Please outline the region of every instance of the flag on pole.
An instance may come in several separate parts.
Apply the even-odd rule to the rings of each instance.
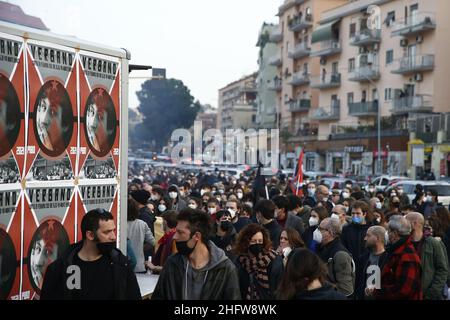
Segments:
[[[258,168],[256,176],[253,185],[252,189],[253,191],[253,195],[256,202],[260,197],[263,192],[265,192],[266,194],[267,199],[268,197],[266,186],[265,179],[264,175],[261,175],[261,169],[263,166],[261,162],[258,163]]]
[[[294,184],[292,188],[291,188],[294,194],[298,196],[302,196],[303,194],[302,188],[301,188],[303,184],[303,164],[304,152],[303,147],[302,149],[299,156],[295,171],[294,170],[295,174],[293,181]]]

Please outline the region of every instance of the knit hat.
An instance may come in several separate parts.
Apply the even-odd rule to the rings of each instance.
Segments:
[[[133,199],[139,203],[143,205],[146,205],[148,200],[150,197],[150,193],[144,190],[138,190],[136,191],[135,191],[130,194]]]

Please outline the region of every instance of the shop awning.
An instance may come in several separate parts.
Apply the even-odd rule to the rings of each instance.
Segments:
[[[313,43],[331,40],[334,38],[333,31],[333,26],[341,20],[339,19],[327,23],[319,26],[313,30],[311,41]]]

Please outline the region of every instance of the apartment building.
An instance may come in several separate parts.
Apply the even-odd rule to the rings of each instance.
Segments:
[[[365,175],[380,173],[400,174],[407,172],[412,163],[411,143],[417,143],[416,136],[410,134],[414,123],[430,128],[427,124],[416,119],[428,118],[433,114],[450,112],[450,91],[448,85],[450,45],[450,21],[446,18],[450,10],[450,0],[358,0],[336,2],[328,9],[325,4],[318,10],[316,6],[321,1],[289,1],[295,6],[287,8],[280,16],[280,24],[295,12],[311,13],[312,27],[303,24],[302,39],[306,36],[310,44],[304,57],[285,61],[286,44],[293,39],[283,33],[280,71],[301,69],[289,84],[283,82],[278,88],[280,98],[284,98],[294,110],[289,118],[288,108],[282,108],[282,120],[289,122],[294,136],[289,139],[286,151],[301,147],[305,148],[305,170],[323,170],[336,173],[351,173]],[[435,148],[425,147],[423,151],[436,158],[428,161],[436,175],[443,172],[448,158],[447,142],[449,129],[446,120],[439,127],[435,124],[431,136],[441,137],[434,142]],[[380,148],[378,144],[378,123],[380,123]],[[371,5],[376,6],[374,11],[368,10]],[[382,163],[377,163],[379,154]],[[311,103],[306,102],[310,97]]]
[[[259,128],[271,129],[277,127],[277,95],[275,90],[269,90],[270,83],[276,76],[278,71],[276,66],[270,65],[268,61],[278,54],[278,47],[276,43],[270,42],[270,35],[280,27],[278,25],[263,23],[258,38],[256,46],[259,47],[258,66],[258,75],[256,80],[257,94],[256,103],[257,107],[256,120],[256,127]]]
[[[225,133],[227,129],[242,129],[244,130],[255,127],[256,114],[256,106],[255,101],[257,93],[256,86],[256,80],[257,74],[256,72],[250,75],[245,76],[240,79],[229,84],[219,90],[219,103],[217,119],[217,128]]]

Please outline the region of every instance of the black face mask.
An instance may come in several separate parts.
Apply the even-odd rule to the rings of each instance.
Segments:
[[[221,229],[226,232],[230,230],[232,227],[232,223],[229,221],[221,221],[220,226]]]
[[[184,241],[176,241],[176,247],[178,252],[183,255],[188,256],[193,252],[195,248],[197,243],[195,245],[193,248],[190,248],[187,244],[187,242],[191,239]]]
[[[102,255],[104,255],[109,254],[115,247],[116,249],[116,242],[97,242],[96,244],[97,248]]]
[[[256,256],[257,255],[262,252],[264,248],[263,244],[253,244],[249,246],[249,250],[252,254]]]

